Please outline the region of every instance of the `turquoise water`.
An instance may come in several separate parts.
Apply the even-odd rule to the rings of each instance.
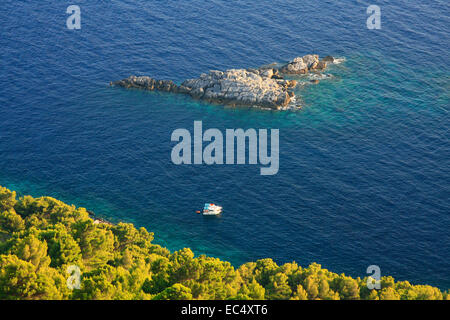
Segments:
[[[295,260],[303,266],[315,261],[334,271],[364,277],[367,266],[377,264],[383,275],[450,288],[450,189],[449,96],[450,80],[448,47],[449,5],[445,0],[425,4],[418,1],[376,1],[382,10],[382,30],[372,31],[366,29],[366,8],[371,3],[363,1],[305,2],[301,5],[294,1],[244,3],[240,1],[194,1],[189,2],[162,1],[81,1],[82,29],[74,32],[65,28],[66,4],[5,1],[0,10],[2,56],[0,74],[0,184],[25,194],[49,195],[91,210],[111,220],[132,222],[155,232],[157,242],[173,250],[189,246],[198,254],[203,253],[231,261],[235,265],[260,258],[271,257],[280,263]],[[329,68],[335,79],[300,89],[304,107],[301,111],[269,111],[208,105],[185,96],[111,88],[108,83],[134,73],[179,81],[213,69],[248,67],[289,59],[312,52],[346,58],[346,62]],[[203,128],[280,128],[280,170],[276,176],[259,176],[259,166],[175,166],[170,159],[172,131],[178,128],[192,129],[194,120],[203,120]],[[201,217],[194,213],[210,200],[225,207],[222,218]]]

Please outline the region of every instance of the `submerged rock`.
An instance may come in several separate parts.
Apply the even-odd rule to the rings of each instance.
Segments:
[[[185,80],[180,86],[169,80],[157,80],[147,76],[132,76],[109,84],[119,86],[126,88],[136,88],[153,91],[155,90],[169,92],[187,94],[194,98],[224,104],[257,106],[266,107],[274,109],[281,109],[295,102],[295,94],[293,90],[297,85],[297,81],[293,80],[285,80],[281,74],[305,74],[311,71],[319,71],[324,70],[327,66],[325,59],[319,61],[319,56],[310,54],[302,57],[297,57],[287,64],[278,69],[275,65],[266,66],[256,69],[251,68],[247,69],[232,69],[224,71],[212,70],[208,73],[203,73],[197,78]]]
[[[113,82],[112,81],[112,85],[115,85],[127,88],[137,88],[141,89],[152,90],[150,91],[156,90],[168,92],[177,92],[178,86],[171,80],[157,80],[147,76],[131,76],[125,79]]]
[[[333,63],[335,62],[335,58],[331,56],[327,56],[323,58],[322,61],[327,62]]]

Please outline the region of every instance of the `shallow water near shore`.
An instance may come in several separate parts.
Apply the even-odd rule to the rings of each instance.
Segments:
[[[436,1],[426,5],[418,1],[379,2],[382,9],[382,30],[370,31],[365,26],[367,2],[337,1],[329,4],[306,1],[301,7],[294,1],[246,3],[231,1],[154,2],[144,3],[135,1],[81,2],[82,29],[76,32],[65,29],[65,4],[5,1],[0,12],[2,56],[0,99],[0,185],[34,196],[47,195],[86,208],[109,220],[131,222],[155,232],[155,241],[173,250],[189,246],[197,254],[209,254],[236,264],[268,257],[280,263],[294,260],[305,266],[315,261],[335,272],[364,277],[368,265],[380,265],[382,275],[450,289],[450,165],[449,120],[450,84],[448,18],[450,11],[448,2]],[[346,61],[329,69],[334,78],[300,88],[302,110],[274,111],[216,106],[193,100],[186,96],[108,87],[108,82],[134,74],[143,74],[179,82],[212,69],[255,67],[274,62],[282,62],[307,53],[345,57]],[[280,128],[280,170],[276,176],[260,176],[260,165],[178,166],[171,163],[171,133],[179,127],[192,131],[195,120],[202,120],[204,129],[251,128]],[[206,202],[216,202],[225,208],[222,217],[204,217],[194,213]]]

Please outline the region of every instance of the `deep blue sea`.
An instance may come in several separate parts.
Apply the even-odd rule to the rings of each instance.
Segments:
[[[450,288],[450,66],[449,48],[450,4],[447,0],[425,1],[314,1],[161,0],[61,1],[6,1],[0,4],[0,185],[34,196],[48,195],[91,210],[113,221],[131,222],[155,232],[155,242],[174,250],[190,246],[196,254],[207,254],[231,261],[236,266],[244,262],[269,257],[280,263],[294,260],[304,266],[316,262],[335,272],[364,277],[368,265],[380,265],[382,275],[391,275],[398,279]],[[328,69],[335,79],[300,88],[304,107],[301,111],[272,111],[218,106],[194,101],[187,96],[113,88],[108,83],[134,74],[181,81],[215,69],[258,67],[262,64],[285,61],[309,53],[341,57],[347,60]],[[203,120],[203,128],[276,128],[280,130],[280,170],[276,176],[260,176],[259,165],[176,166],[171,161],[171,132],[178,128],[193,129],[194,120]],[[73,3],[81,7],[81,30],[67,30],[65,9]],[[371,3],[381,6],[381,30],[368,30],[366,9]],[[225,207],[221,218],[207,218],[194,213],[210,200]]]

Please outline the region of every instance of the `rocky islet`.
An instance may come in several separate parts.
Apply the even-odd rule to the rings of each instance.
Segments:
[[[273,109],[282,109],[287,107],[296,100],[294,89],[299,83],[295,80],[287,80],[285,76],[305,75],[311,72],[317,74],[325,70],[328,65],[335,62],[335,58],[328,56],[320,60],[318,55],[309,54],[302,57],[298,57],[280,67],[272,66],[267,66],[256,69],[252,68],[246,69],[232,69],[224,71],[212,70],[208,73],[203,73],[197,78],[185,80],[180,86],[170,80],[159,80],[146,76],[131,76],[122,80],[111,82],[112,85],[128,88],[136,88],[153,91],[158,91],[187,94],[194,98],[210,102],[231,105],[258,106]],[[314,83],[318,82],[318,78],[314,78]]]

